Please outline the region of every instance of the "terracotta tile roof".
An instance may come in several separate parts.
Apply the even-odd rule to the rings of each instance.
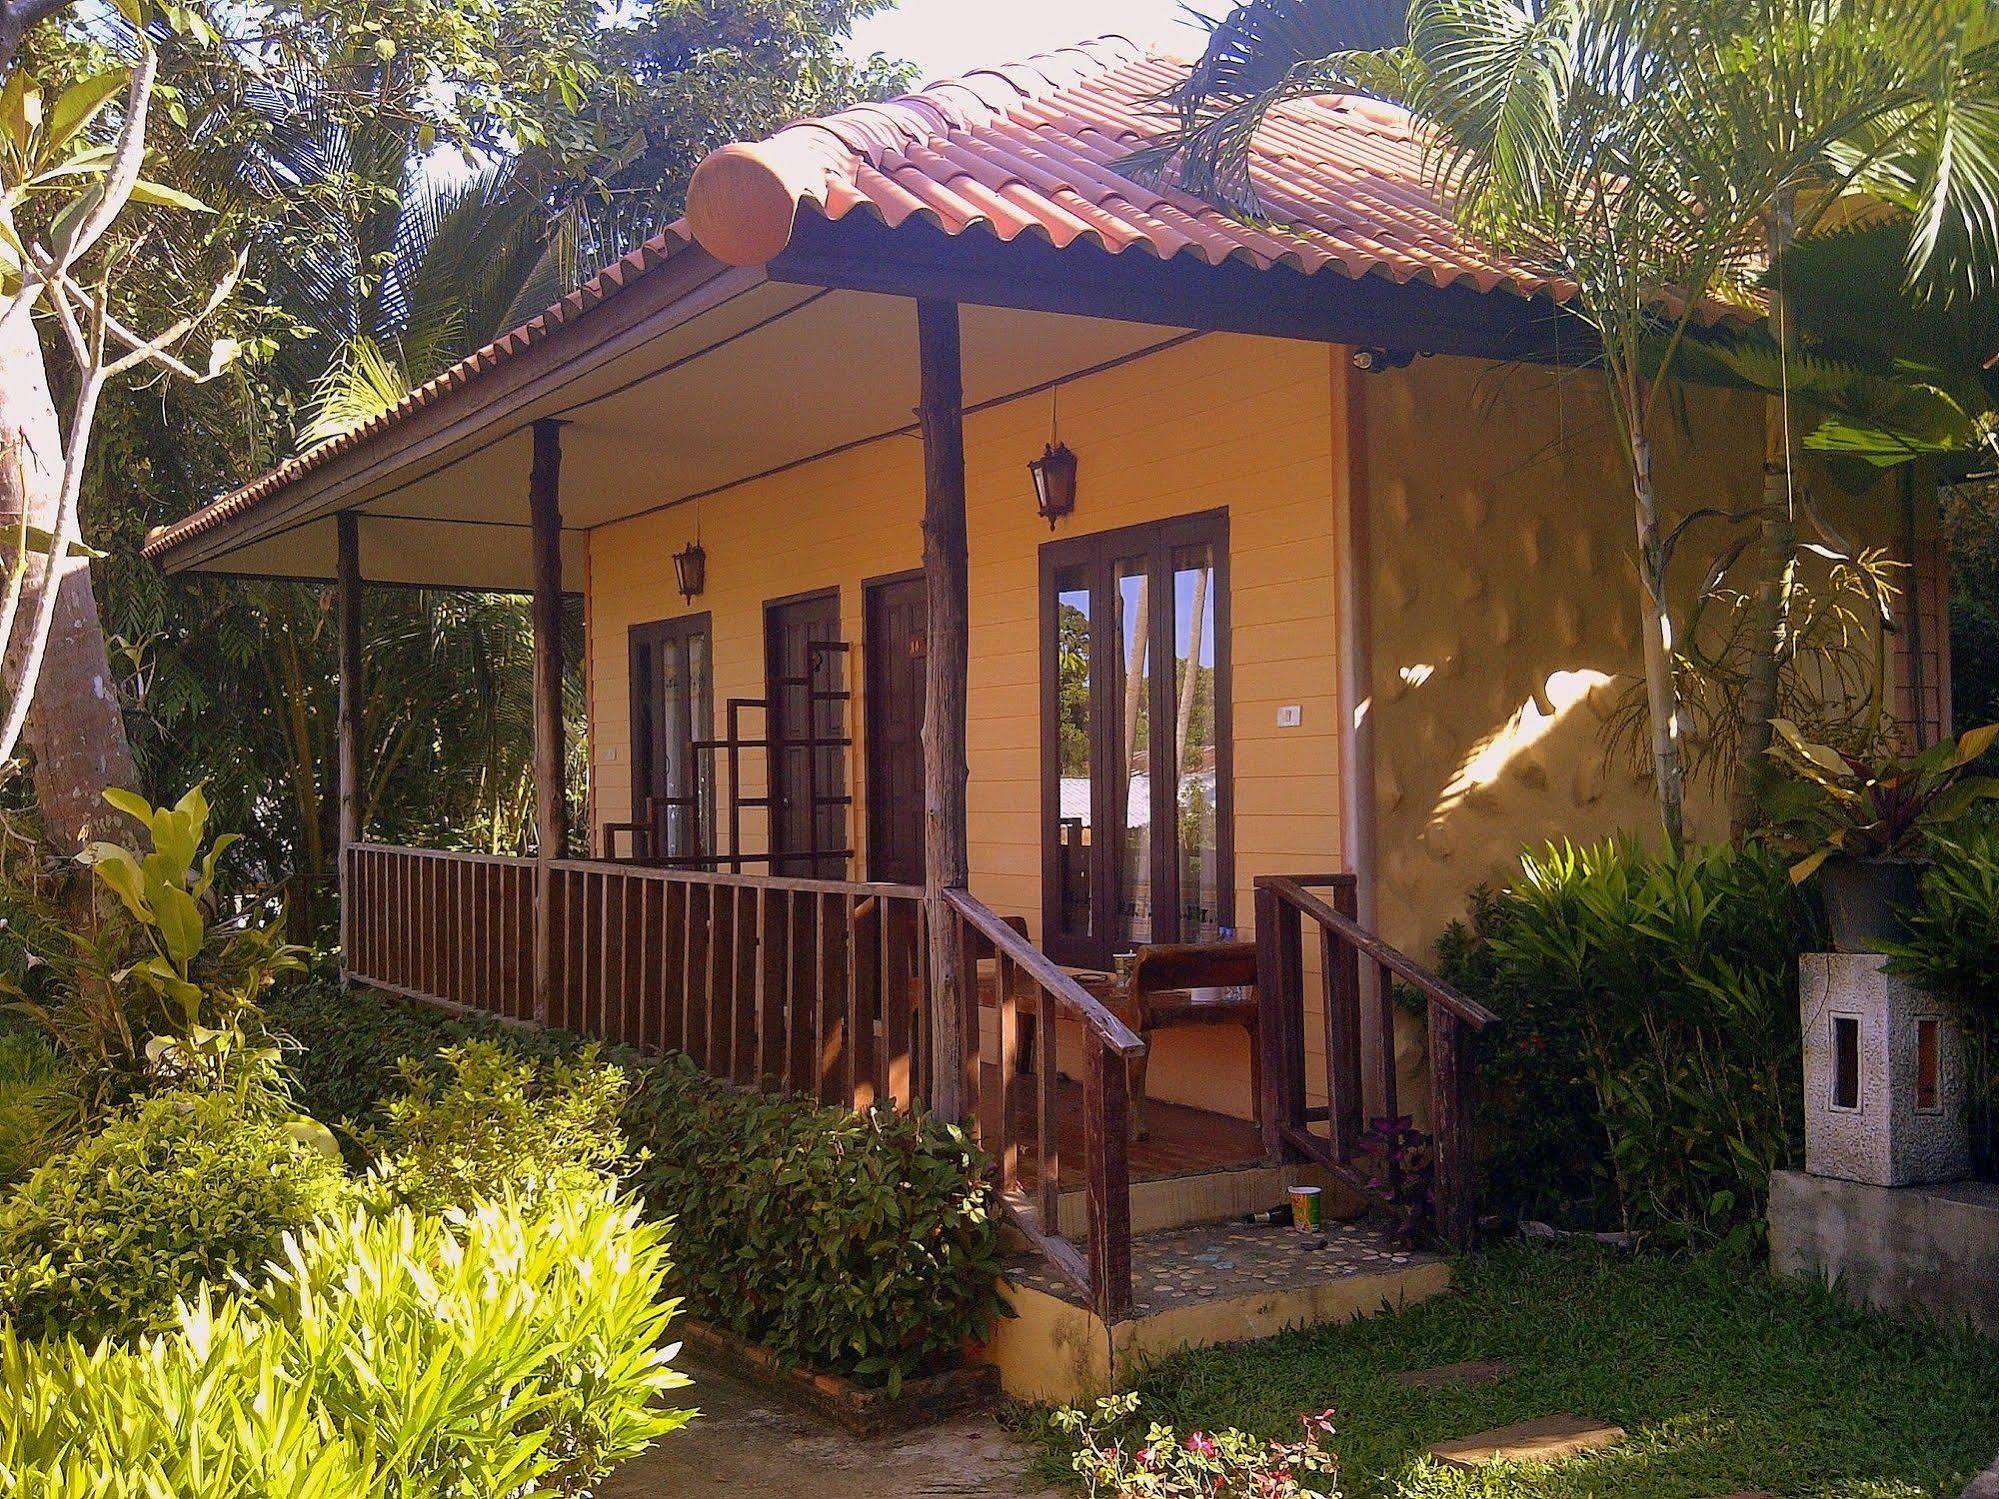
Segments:
[[[1467,243],[1421,178],[1421,149],[1406,112],[1354,96],[1323,96],[1289,103],[1277,109],[1258,136],[1250,170],[1269,223],[1247,223],[1171,186],[1143,186],[1124,173],[1127,158],[1171,122],[1156,99],[1185,75],[1187,63],[1142,53],[1124,38],[1107,37],[1022,63],[932,85],[917,93],[788,127],[764,142],[726,146],[703,162],[690,189],[689,220],[696,238],[716,257],[738,264],[763,264],[782,250],[799,207],[835,220],[866,211],[893,229],[917,217],[954,236],[977,226],[1006,241],[1031,232],[1062,248],[1084,239],[1113,254],[1135,248],[1163,258],[1179,255],[1315,273],[1332,265],[1353,278],[1368,274],[1566,300],[1574,290]]]
[[[1124,159],[1166,122],[1154,99],[1184,75],[1187,63],[1145,54],[1124,38],[1106,37],[1019,63],[933,84],[913,94],[789,126],[762,143],[726,146],[703,162],[690,189],[689,217],[602,271],[583,288],[453,366],[377,417],[301,453],[260,478],[148,537],[142,551],[153,558],[237,515],[536,343],[695,243],[726,263],[760,265],[783,250],[800,207],[836,220],[863,211],[893,228],[917,218],[956,236],[978,227],[1006,240],[1033,233],[1062,248],[1084,239],[1112,254],[1134,249],[1163,258],[1184,255],[1312,274],[1332,266],[1344,274],[1567,300],[1574,290],[1467,243],[1421,179],[1421,148],[1403,111],[1372,100],[1332,95],[1291,102],[1276,111],[1258,138],[1251,172],[1271,223],[1245,223],[1170,186],[1144,187],[1124,174]]]

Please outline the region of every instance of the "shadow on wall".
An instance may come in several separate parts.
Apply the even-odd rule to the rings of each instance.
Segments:
[[[1619,830],[1652,835],[1657,817],[1649,779],[1639,766],[1606,751],[1604,724],[1641,668],[1628,484],[1594,374],[1563,374],[1436,358],[1365,385],[1372,530],[1378,900],[1384,932],[1413,953],[1425,954],[1476,884],[1507,878],[1522,848],[1556,838],[1591,839]],[[1761,412],[1756,403],[1720,393],[1691,393],[1689,427],[1661,435],[1658,467],[1665,493],[1714,505],[1746,505],[1760,482]],[[1690,793],[1690,824],[1698,837],[1716,817],[1711,796]]]

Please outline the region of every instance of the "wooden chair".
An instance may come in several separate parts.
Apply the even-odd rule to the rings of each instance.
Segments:
[[[1156,944],[1138,948],[1121,1003],[1112,1006],[1148,1043],[1148,1051],[1132,1067],[1132,1107],[1135,1132],[1144,1138],[1145,1088],[1152,1031],[1177,1026],[1235,1024],[1247,1030],[1250,1057],[1252,1118],[1260,1122],[1262,1058],[1258,1032],[1257,961],[1254,942],[1236,941],[1194,944]]]

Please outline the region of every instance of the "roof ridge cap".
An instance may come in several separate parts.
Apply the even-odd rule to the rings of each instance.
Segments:
[[[878,166],[880,157],[866,146],[857,145],[840,126],[875,121],[897,128],[903,144],[912,144],[955,128],[979,128],[1022,104],[1033,102],[1152,55],[1125,34],[1113,32],[1033,54],[1014,62],[978,67],[932,79],[907,92],[883,100],[863,101],[825,115],[791,121],[758,142],[735,143],[752,147],[771,146],[790,133],[818,130],[831,135],[848,151]],[[1015,95],[1003,109],[977,85],[984,79],[995,80]],[[982,117],[976,118],[945,103],[946,94],[970,95]],[[1066,58],[1080,58],[1086,66],[1055,71],[1047,65]],[[1037,78],[1039,87],[1022,85],[1022,72]],[[909,115],[922,117],[925,127],[919,131]]]
[[[728,143],[703,158],[687,188],[687,220],[698,243],[725,263],[747,266],[769,263],[788,245],[799,206],[809,201],[822,209],[863,168],[879,168],[888,155],[937,137],[987,127],[1023,107],[1147,59],[1148,54],[1127,36],[1112,33],[1008,64],[941,79],[892,99],[859,103],[821,117],[794,121],[760,141]]]

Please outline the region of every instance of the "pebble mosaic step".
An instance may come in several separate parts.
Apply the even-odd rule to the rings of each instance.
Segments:
[[[1517,1367],[1503,1360],[1471,1360],[1446,1364],[1429,1368],[1399,1372],[1393,1376],[1394,1383],[1406,1389],[1473,1388],[1494,1384],[1517,1373]]]
[[[1612,1446],[1626,1438],[1623,1429],[1611,1424],[1569,1414],[1558,1414],[1436,1444],[1428,1451],[1445,1465],[1460,1468],[1475,1468],[1501,1462],[1551,1462]]]
[[[1136,1317],[1142,1318],[1178,1308],[1229,1298],[1304,1288],[1347,1277],[1396,1272],[1439,1262],[1438,1256],[1400,1248],[1381,1228],[1362,1222],[1330,1223],[1314,1235],[1290,1227],[1216,1223],[1141,1235],[1132,1242],[1132,1275]],[[1037,1256],[1023,1255],[1009,1260],[1010,1279],[1069,1301],[1081,1298]]]

